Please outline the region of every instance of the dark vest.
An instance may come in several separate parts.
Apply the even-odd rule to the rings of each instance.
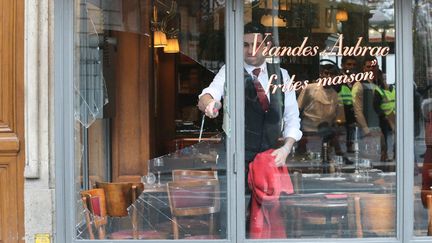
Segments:
[[[257,92],[253,83],[253,78],[244,70],[245,80],[245,161],[252,161],[257,153],[262,152],[268,149],[277,147],[278,140],[282,135],[282,128],[284,105],[284,94],[281,87],[273,94],[272,92],[272,88],[270,88],[270,102],[269,109],[266,113],[262,108],[257,96]],[[269,78],[273,74],[277,74],[277,79],[272,82],[273,85],[283,84],[283,80],[279,65],[271,64],[267,63],[267,70]],[[262,87],[266,90],[267,87]]]

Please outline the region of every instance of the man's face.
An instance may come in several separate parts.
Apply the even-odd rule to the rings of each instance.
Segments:
[[[258,67],[259,66],[265,61],[265,57],[262,54],[263,47],[266,46],[263,44],[257,51],[255,56],[252,55],[255,35],[254,33],[246,33],[248,34],[244,34],[244,61],[249,65]],[[263,40],[263,36],[260,34],[257,35],[257,40],[256,47],[258,48]]]
[[[366,61],[363,67],[363,70],[364,72],[375,71],[376,65],[377,64],[375,64],[371,61]]]
[[[349,59],[345,61],[346,62],[342,64],[342,67],[344,71],[345,72],[349,71],[350,72],[355,69],[357,62],[356,64],[356,60],[352,59]]]

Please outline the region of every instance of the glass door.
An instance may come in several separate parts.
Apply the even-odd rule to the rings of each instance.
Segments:
[[[412,106],[414,113],[414,159],[412,163],[415,172],[413,192],[414,198],[413,202],[414,216],[414,236],[431,238],[432,234],[432,94],[431,90],[432,84],[432,50],[429,44],[432,38],[431,32],[432,26],[432,14],[429,10],[432,6],[432,1],[413,1],[413,34],[414,78],[413,89],[414,101]]]
[[[238,188],[244,193],[238,204],[245,209],[238,217],[243,238],[264,240],[281,239],[353,238],[396,238],[396,183],[397,179],[396,136],[396,94],[394,1],[279,1],[265,0],[260,1],[245,1],[243,5],[243,35],[238,41],[243,41],[243,60],[238,62],[237,71],[243,73],[244,95],[240,101],[244,117],[242,138],[244,153],[243,167],[239,169],[244,177],[244,188]]]

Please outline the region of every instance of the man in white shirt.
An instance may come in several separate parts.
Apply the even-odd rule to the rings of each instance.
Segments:
[[[277,79],[272,81],[274,85],[288,83],[290,79],[287,71],[274,64],[266,63],[265,58],[262,54],[262,50],[268,43],[259,46],[263,40],[265,27],[260,24],[254,24],[250,23],[245,25],[244,32],[244,51],[245,93],[245,159],[247,163],[251,162],[254,158],[256,154],[272,148],[276,149],[272,154],[275,158],[275,164],[277,167],[284,165],[294,143],[301,138],[299,111],[295,95],[295,91],[282,92],[282,88],[278,88],[274,94],[271,89],[268,89],[269,77],[273,74],[277,74]],[[198,106],[208,117],[213,118],[217,117],[221,106],[220,101],[224,95],[225,77],[225,65],[219,71],[212,82],[209,87],[205,88],[199,96],[199,101]],[[254,56],[253,51],[254,39],[257,32],[257,46],[261,47]],[[284,143],[280,147],[279,139],[284,137]]]

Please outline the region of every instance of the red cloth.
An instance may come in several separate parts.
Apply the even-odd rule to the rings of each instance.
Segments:
[[[257,154],[254,160],[249,165],[248,183],[252,192],[250,214],[250,237],[253,239],[263,239],[286,238],[285,226],[280,209],[279,197],[282,192],[289,194],[293,194],[293,186],[286,166],[278,167],[275,166],[274,157],[270,154],[275,150],[271,149],[264,152]]]

